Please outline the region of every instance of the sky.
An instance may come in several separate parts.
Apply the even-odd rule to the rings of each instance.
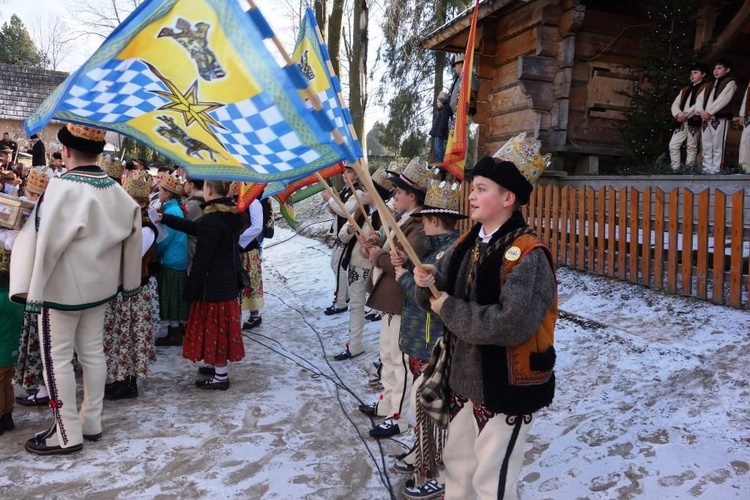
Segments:
[[[67,26],[75,26],[75,17],[87,0],[0,0],[0,23],[6,23],[14,13],[20,17],[33,38],[46,26],[58,19],[68,19]],[[255,3],[269,23],[284,47],[291,54],[294,48],[296,29],[299,25],[300,11],[299,0],[255,0]],[[103,41],[100,37],[77,35],[73,48],[57,69],[61,71],[72,72],[84,63]],[[382,35],[377,21],[382,14],[377,2],[372,2],[371,6],[370,39],[368,73],[375,69],[376,79],[383,68],[375,68],[376,47],[381,43]],[[375,122],[386,118],[385,107],[375,103],[373,95],[377,82],[371,79],[369,85],[370,96],[366,117],[366,130],[370,129]],[[88,3],[108,5],[109,0],[88,0]],[[119,5],[128,5],[131,0],[119,0]]]

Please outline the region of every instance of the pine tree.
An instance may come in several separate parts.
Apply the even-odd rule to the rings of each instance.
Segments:
[[[38,67],[43,67],[45,62],[43,54],[38,49],[34,43],[29,33],[21,20],[17,15],[13,14],[9,22],[5,22],[0,30],[0,63],[8,64],[18,66]]]
[[[649,0],[641,4],[644,16],[651,24],[649,32],[642,40],[641,65],[632,69],[645,75],[646,79],[642,82],[636,81],[630,94],[631,103],[627,118],[621,129],[624,152],[622,174],[664,173],[671,172],[667,167],[667,148],[674,124],[669,108],[680,88],[687,85],[691,64],[699,59],[700,54],[694,52],[696,2],[692,0]]]

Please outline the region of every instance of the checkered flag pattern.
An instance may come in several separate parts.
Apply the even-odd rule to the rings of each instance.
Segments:
[[[93,121],[108,123],[124,122],[154,110],[167,103],[166,99],[152,92],[156,90],[168,90],[164,84],[151,72],[146,64],[136,59],[113,60],[101,67],[90,71],[81,77],[76,84],[72,86],[60,109],[69,111]]]
[[[243,101],[225,106],[210,113],[213,118],[223,125],[224,129],[214,127],[214,130],[230,154],[241,164],[250,166],[259,173],[270,174],[301,168],[319,159],[320,155],[315,151],[304,145],[295,131],[274,104],[268,104],[261,94]]]
[[[329,88],[318,93],[318,97],[324,110],[331,121],[335,124],[335,128],[341,132],[345,143],[352,151],[356,151],[352,137],[348,132],[348,126],[335,91],[333,88]]]

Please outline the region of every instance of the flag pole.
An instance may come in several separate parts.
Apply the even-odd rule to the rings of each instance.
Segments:
[[[393,216],[388,209],[385,203],[379,195],[369,174],[368,170],[364,164],[364,160],[360,159],[353,166],[360,179],[365,182],[367,191],[371,193],[381,215],[381,220],[389,226],[390,226],[401,244],[404,251],[416,268],[422,269],[424,266]],[[440,298],[440,293],[433,283],[429,288],[434,298]],[[391,242],[391,249],[396,248]],[[388,235],[388,231],[385,227],[385,234]]]
[[[315,173],[319,183],[326,191],[337,204],[345,216],[350,225],[355,228],[356,232],[361,236],[365,236],[362,229],[352,216],[347,209],[345,205],[335,192],[333,191],[319,172]]]
[[[307,85],[304,89],[301,89],[306,95],[315,111],[321,111],[323,108],[319,98]],[[277,49],[284,59],[286,66],[292,66],[296,64],[286,51],[281,43],[278,39],[275,34],[271,38]],[[337,128],[333,128],[335,129],[331,132],[337,144],[345,144],[345,140]],[[253,0],[246,0],[252,10],[257,8]]]
[[[349,178],[345,175],[341,177],[343,177],[351,191],[357,202],[359,211],[364,218],[363,224],[369,222],[372,227],[370,219],[364,208],[364,204],[358,194],[353,184]]]

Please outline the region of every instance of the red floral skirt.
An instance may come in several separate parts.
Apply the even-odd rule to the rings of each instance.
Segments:
[[[208,364],[223,365],[230,361],[238,361],[244,358],[245,354],[241,326],[241,308],[238,298],[220,302],[212,302],[194,301],[190,303],[189,316],[184,336],[183,351],[183,357],[194,362],[202,360]]]

